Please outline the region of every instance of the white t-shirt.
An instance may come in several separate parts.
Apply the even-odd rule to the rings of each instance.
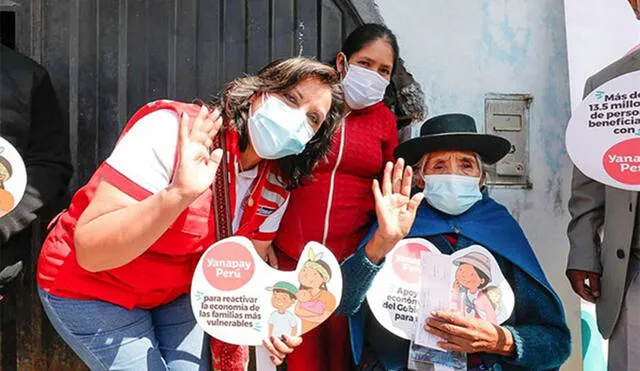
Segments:
[[[152,193],[156,193],[166,188],[170,183],[174,168],[174,163],[177,146],[179,119],[175,111],[167,109],[162,109],[153,112],[143,117],[127,132],[106,161],[109,165],[133,182]],[[242,207],[257,176],[257,167],[238,174],[235,184],[236,198],[234,217],[232,224],[234,234],[238,230],[243,211]],[[272,233],[278,230],[280,222],[288,203],[288,197],[283,205],[266,218],[258,230],[263,233]]]
[[[297,326],[297,321],[295,316],[291,312],[285,311],[282,315],[278,311],[274,311],[270,316],[268,324],[274,326],[272,336],[277,337],[284,334],[291,336],[291,329]]]

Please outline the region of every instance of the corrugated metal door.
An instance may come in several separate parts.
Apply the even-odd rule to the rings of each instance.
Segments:
[[[71,187],[73,192],[87,180],[99,163],[107,157],[128,117],[146,102],[159,98],[169,98],[189,101],[195,98],[208,98],[217,92],[225,82],[243,74],[255,72],[273,59],[301,54],[327,61],[334,57],[344,36],[361,22],[348,0],[329,0],[32,0],[14,1],[0,0],[0,10],[15,13],[15,43],[18,50],[41,62],[49,71],[70,124],[71,148],[75,172]],[[4,300],[14,301],[15,305],[0,307],[2,326],[0,369],[5,370],[68,370],[85,369],[65,346],[42,317],[32,275],[42,234],[38,233],[33,242],[31,267]]]

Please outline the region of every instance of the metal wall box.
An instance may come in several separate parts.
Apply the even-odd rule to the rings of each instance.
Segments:
[[[529,108],[533,98],[530,94],[502,94],[490,93],[485,95],[485,132],[503,137],[509,140],[512,145],[511,152],[496,164],[487,168],[488,174],[487,185],[494,186],[516,188],[531,188],[532,185],[529,180],[529,139],[530,113]]]

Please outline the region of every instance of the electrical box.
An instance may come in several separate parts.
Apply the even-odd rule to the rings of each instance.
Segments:
[[[529,128],[530,124],[529,110],[533,97],[527,94],[498,94],[492,93],[485,95],[485,133],[497,135],[508,139],[512,144],[510,152],[499,162],[487,168],[488,174],[487,185],[517,188],[532,188],[529,178]]]

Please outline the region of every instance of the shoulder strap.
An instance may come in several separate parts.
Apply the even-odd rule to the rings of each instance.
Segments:
[[[221,148],[223,151],[221,162],[218,168],[212,188],[213,193],[212,200],[212,205],[214,212],[216,230],[216,241],[232,236],[232,224],[230,198],[229,169],[227,146],[227,139],[226,130],[219,130],[218,134],[214,139],[214,148]],[[215,338],[211,338],[210,343],[212,354],[212,366],[215,371],[229,370],[238,371],[242,371],[247,370],[247,365],[251,371],[256,369],[247,363],[254,364],[251,360],[255,358],[253,347],[239,346],[225,343]]]
[[[214,141],[214,147],[223,149],[223,153],[221,161],[212,187],[213,195],[212,199],[214,212],[216,231],[216,240],[219,241],[232,235],[232,227],[231,212],[230,197],[228,177],[228,160],[226,140],[226,130],[220,130]]]

